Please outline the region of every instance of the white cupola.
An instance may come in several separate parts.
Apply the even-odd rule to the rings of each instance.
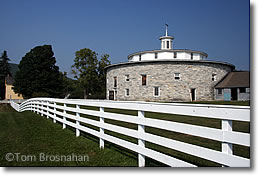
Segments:
[[[160,37],[161,43],[161,50],[171,50],[173,49],[173,45],[172,40],[173,42],[174,37],[170,36],[168,36],[168,26],[166,23],[166,31],[165,36]]]

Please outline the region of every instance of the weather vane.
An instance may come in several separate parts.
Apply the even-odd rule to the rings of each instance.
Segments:
[[[166,27],[166,36],[168,36],[168,25],[169,24],[165,23]]]

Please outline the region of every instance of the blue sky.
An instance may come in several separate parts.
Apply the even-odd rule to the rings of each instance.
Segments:
[[[0,31],[0,52],[7,50],[9,57],[13,63],[19,63],[22,57],[33,48],[38,45],[51,44],[60,70],[70,73],[74,58],[74,53],[83,48],[89,48],[97,52],[99,56],[106,53],[110,55],[111,63],[126,62],[128,55],[134,52],[146,50],[160,49],[160,44],[159,37],[165,34],[165,23],[169,24],[169,35],[175,36],[174,43],[174,49],[189,49],[202,51],[208,53],[208,60],[222,61],[234,64],[238,70],[249,70],[249,0],[90,0],[15,0],[1,0],[0,20],[1,24]]]

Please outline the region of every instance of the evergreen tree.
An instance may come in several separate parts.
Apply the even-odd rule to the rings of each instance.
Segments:
[[[5,78],[9,73],[10,75],[10,69],[8,61],[10,61],[10,60],[7,55],[7,51],[4,50],[0,59],[0,87],[1,95],[0,93],[1,98],[0,96],[1,99],[5,99]]]
[[[59,71],[59,67],[54,64],[56,64],[56,60],[53,53],[51,45],[44,45],[42,46],[38,46],[34,48],[23,57],[19,64],[19,72],[18,70],[15,76],[14,89],[16,93],[24,94],[22,95],[26,98],[37,97],[50,97],[57,98],[59,97],[64,98],[64,90],[63,77]]]

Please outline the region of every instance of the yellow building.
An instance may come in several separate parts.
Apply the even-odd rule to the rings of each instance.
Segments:
[[[13,99],[23,99],[23,96],[20,94],[15,93],[13,89],[12,90],[14,81],[13,77],[8,74],[5,79],[5,98],[6,100]]]

